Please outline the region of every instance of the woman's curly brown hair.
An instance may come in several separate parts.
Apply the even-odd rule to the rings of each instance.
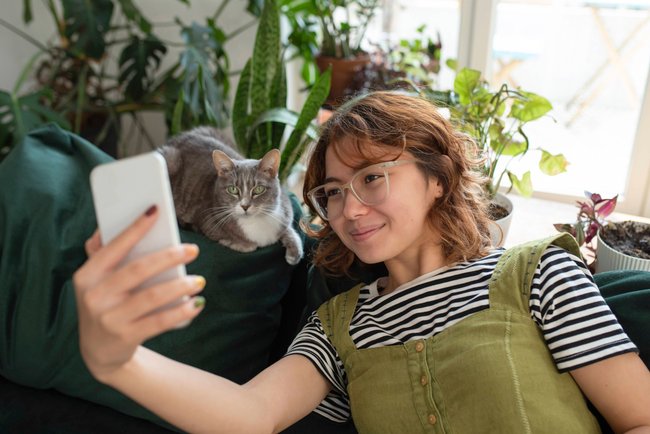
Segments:
[[[476,146],[470,137],[456,130],[439,112],[438,108],[428,101],[419,97],[397,92],[384,91],[371,93],[351,100],[334,113],[324,126],[319,139],[313,150],[307,167],[303,195],[313,215],[317,215],[307,196],[307,192],[324,183],[326,178],[325,157],[328,148],[344,142],[353,144],[356,152],[365,157],[369,156],[369,145],[381,145],[399,152],[408,151],[419,161],[417,165],[426,176],[436,177],[443,186],[443,196],[437,200],[429,213],[429,223],[440,231],[443,251],[450,263],[484,256],[491,246],[487,208],[481,185],[484,181],[476,170],[478,163]],[[322,226],[302,225],[309,235],[319,240],[313,259],[315,264],[331,275],[347,275],[356,257],[340,240],[325,221]],[[378,159],[375,147],[374,158]]]

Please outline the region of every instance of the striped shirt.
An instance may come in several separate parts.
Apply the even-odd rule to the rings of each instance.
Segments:
[[[442,268],[419,277],[382,296],[378,296],[378,289],[385,281],[384,277],[361,289],[357,305],[351,321],[350,334],[356,347],[362,349],[404,344],[408,341],[429,338],[473,314],[489,307],[488,284],[495,267],[504,250],[495,248],[488,256]],[[588,270],[580,259],[558,247],[550,246],[542,255],[533,278],[529,303],[531,317],[540,328],[559,371],[566,372],[622,353],[638,351],[623,330],[602,297]],[[315,411],[331,420],[343,422],[349,419],[350,413],[346,374],[339,356],[324,332],[318,316],[314,313],[289,348],[287,354],[299,354],[307,357],[334,387]]]

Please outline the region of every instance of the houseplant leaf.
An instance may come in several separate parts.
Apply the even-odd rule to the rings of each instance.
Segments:
[[[113,2],[110,0],[95,0],[91,1],[81,0],[61,0],[63,5],[64,25],[64,33],[70,45],[70,50],[77,55],[89,57],[95,59],[99,59],[104,55],[106,46],[105,35],[109,28],[113,12]]]
[[[225,93],[224,85],[214,80],[211,70],[211,58],[214,53],[221,50],[220,43],[216,38],[212,28],[194,23],[189,27],[184,28],[182,34],[187,46],[180,56],[180,64],[182,72],[182,85],[187,106],[185,110],[195,123],[208,122],[214,122],[218,126],[225,126],[228,115],[227,99]],[[184,125],[188,128],[192,125]]]
[[[467,68],[463,68],[457,75],[454,81],[454,90],[458,96],[460,104],[467,105],[471,102],[473,92],[480,84],[480,78],[481,74],[480,71],[474,70]]]
[[[31,130],[42,125],[44,122],[56,122],[64,128],[70,129],[70,125],[64,117],[48,108],[43,104],[43,100],[49,97],[47,90],[41,90],[22,96],[18,96],[5,91],[0,90],[0,129],[3,131],[1,135],[7,137],[11,136],[13,144],[17,143]]]
[[[246,156],[250,153],[249,144],[247,140],[247,132],[249,125],[249,100],[251,81],[251,60],[249,59],[246,63],[242,71],[237,88],[233,106],[232,119],[233,134],[236,142],[240,150],[244,152]]]
[[[532,196],[533,191],[530,171],[526,171],[520,180],[516,175],[509,171],[507,173],[512,186],[521,196],[528,197]]]
[[[277,70],[281,66],[279,11],[274,0],[266,0],[263,9],[256,35],[251,66],[250,115],[252,119],[256,119],[263,112],[271,108],[270,89]],[[251,145],[249,158],[259,158],[272,148],[271,137],[271,124],[256,130],[256,138]]]
[[[542,149],[542,156],[539,163],[539,167],[542,172],[548,175],[552,176],[561,173],[565,172],[568,165],[568,161],[566,159],[563,154],[553,155],[546,151]]]
[[[282,159],[280,169],[280,180],[285,180],[289,174],[292,166],[300,157],[306,146],[299,146],[303,141],[303,137],[305,133],[312,121],[317,115],[321,107],[329,95],[331,76],[331,66],[315,82],[300,113],[298,121],[295,127],[286,143],[282,153]]]
[[[143,33],[149,34],[152,28],[151,24],[142,14],[139,9],[135,5],[132,0],[118,0],[122,11],[129,21],[137,25]]]
[[[126,96],[133,100],[139,100],[148,91],[154,80],[155,73],[159,68],[161,61],[167,50],[166,46],[157,38],[152,35],[148,35],[144,38],[133,35],[129,44],[125,46],[121,53],[118,64],[120,69],[119,78],[120,82],[126,84],[125,91]]]
[[[271,84],[270,99],[270,107],[286,107],[287,93],[286,70],[285,62],[281,61]],[[272,123],[272,145],[279,148],[285,129],[285,123]]]
[[[530,92],[521,92],[525,98],[518,99],[514,100],[510,112],[510,116],[523,122],[529,122],[540,118],[552,110],[552,105],[546,98]]]

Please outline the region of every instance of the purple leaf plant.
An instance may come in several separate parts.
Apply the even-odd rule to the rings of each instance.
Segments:
[[[576,222],[572,223],[558,223],[553,225],[558,231],[569,233],[575,237],[580,246],[586,244],[593,252],[593,247],[591,242],[597,234],[598,230],[606,224],[606,219],[614,210],[616,206],[618,195],[608,199],[603,199],[600,194],[585,191],[586,201],[577,201],[577,205],[579,209]]]

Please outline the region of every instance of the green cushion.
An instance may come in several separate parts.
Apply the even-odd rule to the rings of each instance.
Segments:
[[[648,332],[650,328],[650,271],[623,270],[598,273],[594,275],[594,279],[607,303],[632,341],[636,344],[640,351],[639,355],[650,369],[650,336]]]
[[[77,319],[73,287],[71,283],[72,273],[85,261],[84,242],[93,232],[96,225],[88,180],[92,167],[112,159],[79,137],[52,125],[33,131],[0,165],[0,375],[20,384],[38,388],[53,388],[66,394],[96,402],[129,414],[159,422],[158,418],[113,390],[94,381],[85,367],[78,350]],[[293,272],[298,269],[304,277],[306,260],[297,268],[288,265],[284,258],[284,249],[279,243],[250,253],[237,253],[196,233],[181,231],[183,241],[199,244],[201,251],[199,258],[187,267],[188,273],[204,275],[208,282],[203,294],[207,300],[206,308],[189,327],[164,334],[147,342],[146,346],[170,357],[221,375],[239,383],[245,382],[268,365],[269,361],[282,353],[277,344],[286,345],[296,327],[281,323],[283,299],[289,290]],[[293,197],[296,221],[300,218],[300,206]]]

